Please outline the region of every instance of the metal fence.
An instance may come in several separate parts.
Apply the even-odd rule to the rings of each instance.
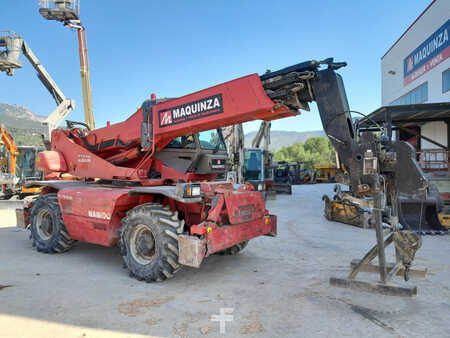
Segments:
[[[448,171],[450,167],[449,164],[449,158],[450,152],[444,149],[430,149],[428,150],[423,150],[417,153],[419,158],[419,162],[422,169],[430,171],[436,170],[437,171]]]

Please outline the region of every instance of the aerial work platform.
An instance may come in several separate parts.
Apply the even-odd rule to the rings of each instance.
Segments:
[[[39,5],[40,5],[39,12],[45,19],[50,20],[54,20],[64,22],[75,20],[79,20],[79,0],[58,0],[54,1],[44,0],[40,0]]]
[[[16,68],[22,68],[22,64],[19,58],[21,54],[22,50],[22,39],[15,33],[11,31],[0,31],[0,71],[5,71],[7,75],[12,76]]]

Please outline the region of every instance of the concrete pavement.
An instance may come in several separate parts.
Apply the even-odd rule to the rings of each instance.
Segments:
[[[430,274],[424,279],[411,280],[408,284],[418,286],[418,297],[407,299],[375,295],[330,287],[327,280],[332,276],[346,276],[351,260],[362,256],[375,241],[375,232],[327,221],[323,216],[323,203],[320,197],[325,193],[332,194],[333,184],[294,186],[292,196],[278,196],[276,200],[267,202],[269,210],[278,216],[279,234],[276,238],[264,237],[252,240],[243,252],[235,256],[213,256],[208,258],[200,269],[184,268],[171,280],[161,283],[146,284],[132,279],[123,268],[118,248],[108,248],[82,243],[65,254],[46,255],[36,252],[32,247],[27,232],[13,227],[13,213],[0,212],[0,286],[0,326],[0,337],[20,336],[25,337],[98,337],[146,335],[164,337],[287,337],[362,336],[369,337],[392,336],[436,337],[450,336],[450,237],[425,237],[415,263],[428,267]],[[226,334],[219,334],[219,323],[211,320],[211,316],[220,314],[221,308],[232,309],[233,320],[225,323]],[[365,274],[364,278],[375,280],[378,276]],[[405,284],[398,277],[399,284]]]

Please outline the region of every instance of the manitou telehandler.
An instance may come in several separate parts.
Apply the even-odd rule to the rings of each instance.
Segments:
[[[205,257],[218,252],[237,253],[253,238],[264,235],[276,236],[276,216],[269,213],[260,194],[248,184],[238,186],[213,179],[226,171],[227,154],[220,128],[253,120],[269,121],[297,115],[300,109],[309,109],[308,102],[316,101],[325,131],[339,154],[342,165],[351,176],[345,178],[350,187],[359,193],[379,192],[381,178],[387,197],[395,193],[419,196],[427,190],[427,182],[406,143],[374,138],[367,142],[358,142],[355,138],[343,83],[336,70],[346,65],[329,59],[321,62],[309,61],[262,75],[253,74],[178,98],[163,100],[152,99],[144,102],[136,112],[123,122],[92,130],[81,124],[69,123],[68,129],[57,129],[52,132],[51,150],[39,153],[37,161],[39,167],[46,172],[84,177],[83,181],[39,181],[32,184],[44,187],[41,196],[25,209],[25,226],[30,228],[32,241],[37,250],[46,253],[62,252],[70,249],[77,240],[108,246],[119,245],[123,259],[132,276],[140,280],[159,281],[172,277],[182,265],[199,267]]]

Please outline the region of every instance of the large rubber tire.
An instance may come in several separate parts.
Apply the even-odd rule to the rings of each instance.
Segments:
[[[184,221],[178,219],[178,211],[172,212],[168,206],[164,207],[156,203],[148,203],[134,208],[128,212],[126,217],[122,221],[121,236],[119,244],[121,253],[125,266],[129,271],[131,277],[148,282],[161,281],[171,278],[178,272],[181,267],[178,261],[179,254],[178,241],[178,234],[183,233]]]
[[[33,242],[33,246],[36,247],[37,251],[45,253],[59,253],[67,251],[77,242],[70,237],[63,222],[61,211],[59,207],[57,195],[55,192],[38,197],[34,202],[30,212],[30,237]]]
[[[229,248],[219,251],[218,254],[223,255],[234,255],[238,253],[244,249],[247,245],[249,241],[250,240],[246,240],[246,241],[241,242]]]

